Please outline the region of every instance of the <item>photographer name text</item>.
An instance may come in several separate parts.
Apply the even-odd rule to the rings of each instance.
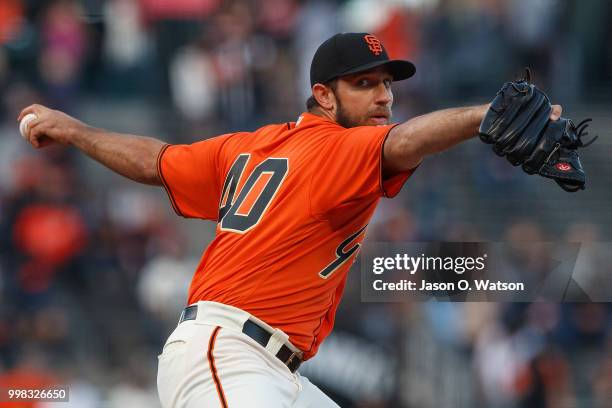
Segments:
[[[511,282],[493,281],[486,279],[476,279],[471,282],[465,279],[454,282],[432,282],[425,280],[421,280],[419,285],[416,281],[402,280],[395,282],[385,282],[379,279],[373,281],[373,289],[377,291],[453,291],[457,290],[464,291],[468,290],[491,291],[525,291],[525,284],[521,282]]]

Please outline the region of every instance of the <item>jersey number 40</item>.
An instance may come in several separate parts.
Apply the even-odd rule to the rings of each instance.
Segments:
[[[252,171],[235,200],[234,197],[246,166],[250,158],[250,154],[240,154],[234,162],[227,175],[223,186],[219,211],[220,228],[225,231],[231,231],[242,233],[249,231],[259,222],[283,182],[288,171],[288,158],[269,158],[262,162]]]

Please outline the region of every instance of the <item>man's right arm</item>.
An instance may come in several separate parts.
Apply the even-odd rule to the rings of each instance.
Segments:
[[[74,146],[95,160],[121,175],[138,182],[151,185],[162,185],[157,170],[157,158],[165,143],[154,138],[116,133],[92,127],[85,124],[59,111],[52,110],[40,105],[31,105],[23,110],[18,118],[19,122],[27,114],[32,113],[37,116],[28,126],[28,140],[36,149],[51,143],[56,143]]]

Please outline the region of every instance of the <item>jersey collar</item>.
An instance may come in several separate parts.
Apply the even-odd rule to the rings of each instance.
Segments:
[[[304,127],[324,123],[328,123],[333,124],[337,126],[341,126],[338,123],[323,117],[307,112],[303,112],[298,118],[295,124],[295,127]]]

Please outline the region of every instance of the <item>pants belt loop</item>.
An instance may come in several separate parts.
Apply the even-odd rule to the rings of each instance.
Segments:
[[[281,330],[275,329],[270,339],[266,348],[273,354],[276,355],[284,344],[285,346],[289,341],[288,336],[283,332]]]

